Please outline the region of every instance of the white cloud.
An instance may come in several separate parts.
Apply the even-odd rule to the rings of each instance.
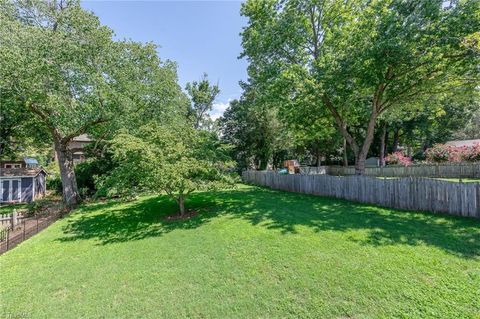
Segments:
[[[228,102],[222,103],[223,102],[215,103],[213,104],[212,109],[209,113],[210,117],[214,120],[215,120],[221,117],[226,109],[228,108],[230,101],[230,99]]]

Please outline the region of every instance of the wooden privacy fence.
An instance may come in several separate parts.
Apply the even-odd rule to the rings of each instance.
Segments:
[[[407,166],[407,167],[401,166],[367,167],[365,170],[365,175],[370,176],[402,177],[418,176],[427,177],[452,178],[480,178],[480,163],[457,163],[435,164],[423,164]],[[330,175],[355,175],[355,167],[329,166],[326,171]]]
[[[289,175],[281,175],[275,172],[261,171],[244,171],[242,177],[245,182],[280,190],[340,198],[365,203],[375,204],[387,207],[410,210],[416,210],[438,212],[461,216],[480,218],[480,183],[459,183],[423,178],[414,177],[394,179],[386,179],[364,176],[343,176],[315,175],[303,175],[299,174]]]

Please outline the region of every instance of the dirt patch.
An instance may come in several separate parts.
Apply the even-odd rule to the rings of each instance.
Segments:
[[[188,210],[190,211],[185,212],[183,216],[178,212],[175,214],[166,216],[163,220],[170,221],[185,220],[189,219],[198,215],[198,211],[192,210]]]

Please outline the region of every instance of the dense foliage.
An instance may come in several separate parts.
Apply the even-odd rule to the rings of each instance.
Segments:
[[[209,82],[207,74],[205,72],[199,81],[194,81],[191,83],[187,83],[185,88],[191,100],[191,104],[188,110],[188,117],[193,123],[193,127],[196,129],[202,128],[207,129],[212,126],[212,121],[208,113],[208,112],[212,110],[213,104],[220,91],[218,84],[214,85]]]
[[[478,1],[456,1],[447,6],[439,0],[406,1],[393,0],[385,1],[357,1],[281,0],[258,1],[252,0],[242,4],[242,14],[248,18],[248,26],[242,31],[244,55],[249,61],[249,85],[255,88],[255,104],[290,110],[302,109],[306,116],[283,119],[289,123],[314,123],[329,120],[346,141],[354,156],[357,172],[362,174],[365,160],[371,148],[376,130],[383,118],[393,118],[405,112],[417,112],[430,109],[444,112],[437,107],[448,99],[452,100],[474,95],[477,90],[479,54],[480,22]],[[326,138],[329,134],[322,132],[321,137]],[[426,136],[430,136],[428,130],[424,130]],[[317,143],[324,146],[332,143]]]
[[[82,9],[78,1],[4,1],[0,3],[0,86],[3,95],[9,98],[9,104],[30,119],[36,129],[47,135],[54,144],[62,180],[64,201],[73,206],[79,198],[72,157],[67,145],[75,136],[85,133],[98,136],[108,136],[120,128],[134,128],[147,119],[164,121],[186,111],[186,100],[177,83],[175,64],[161,61],[157,55],[155,45],[113,40],[113,31],[101,24],[96,16]]]

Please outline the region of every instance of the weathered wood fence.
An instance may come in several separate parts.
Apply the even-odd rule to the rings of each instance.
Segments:
[[[281,175],[275,172],[261,171],[244,171],[242,177],[245,182],[280,190],[340,198],[365,203],[370,203],[393,208],[447,213],[454,215],[480,218],[480,183],[459,183],[423,178],[413,177],[393,179],[385,179],[363,176],[297,175]]]
[[[407,166],[408,167],[400,166],[370,167],[365,168],[365,175],[370,176],[402,177],[418,176],[425,177],[452,178],[480,178],[480,163],[448,163],[446,164],[422,164]],[[326,170],[326,174],[343,176],[344,175],[355,175],[355,167],[328,166]],[[320,168],[320,172],[324,171],[324,168]]]

